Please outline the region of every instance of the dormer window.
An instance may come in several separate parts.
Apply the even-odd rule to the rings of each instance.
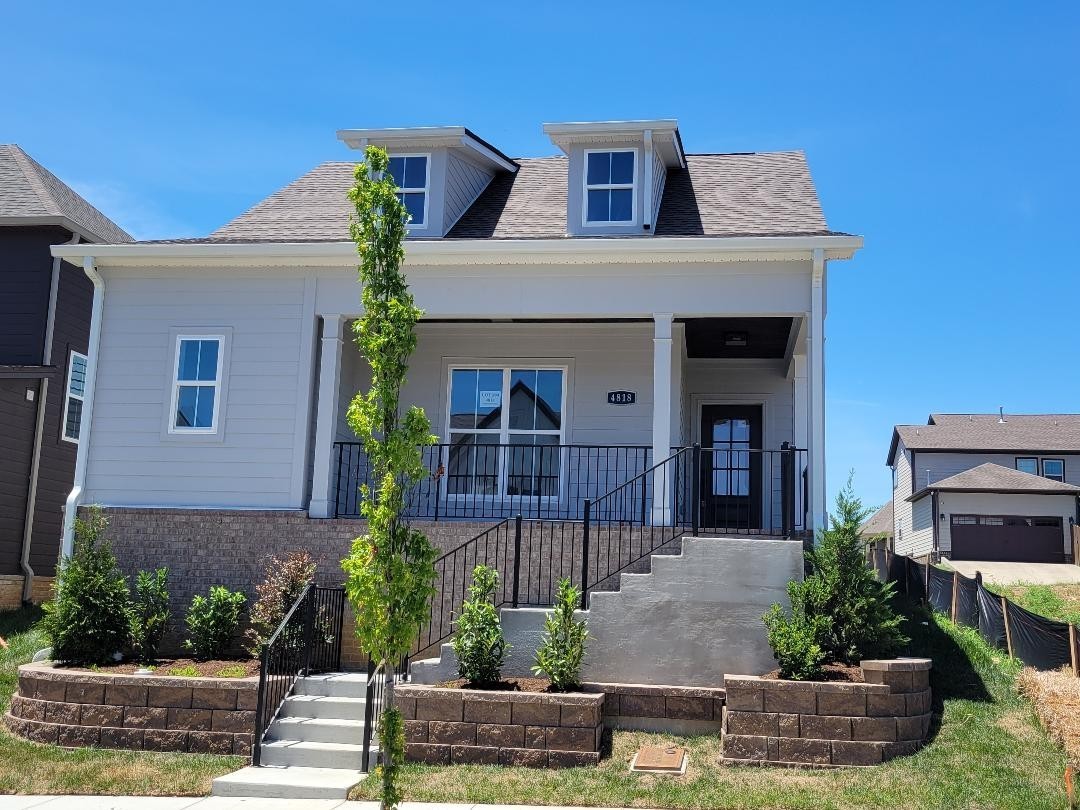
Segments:
[[[633,223],[636,218],[636,149],[621,150],[585,150],[586,167],[585,178],[585,224]]]
[[[388,171],[398,185],[398,198],[405,206],[411,217],[410,226],[424,227],[427,221],[427,208],[429,185],[429,155],[398,155],[390,157]]]

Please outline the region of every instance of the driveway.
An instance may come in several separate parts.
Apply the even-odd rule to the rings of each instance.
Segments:
[[[982,572],[984,580],[1004,585],[1020,582],[1038,584],[1080,583],[1080,566],[1068,564],[986,561],[963,561],[943,560],[943,564],[950,566],[964,576],[974,578],[976,571]]]

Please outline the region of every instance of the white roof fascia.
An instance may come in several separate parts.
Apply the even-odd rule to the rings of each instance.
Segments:
[[[734,261],[808,261],[816,249],[823,250],[827,259],[842,260],[851,258],[864,244],[859,236],[750,237],[653,237],[631,238],[593,238],[526,240],[418,240],[406,242],[406,265],[420,266],[445,265],[659,263],[696,263]],[[318,242],[314,243],[158,243],[53,245],[51,255],[77,262],[90,255],[103,265],[140,267],[196,265],[201,266],[354,266],[358,260],[353,242]]]
[[[337,138],[353,149],[363,149],[370,143],[395,149],[407,149],[437,147],[469,149],[485,162],[503,170],[515,172],[519,166],[480,141],[463,126],[443,126],[436,127],[385,128],[381,129],[345,129],[337,131]]]

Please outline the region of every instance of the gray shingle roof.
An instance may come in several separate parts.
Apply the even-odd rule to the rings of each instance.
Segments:
[[[655,231],[658,236],[722,236],[830,235],[802,152],[778,152],[745,154],[687,155],[687,169],[669,171]],[[446,236],[452,239],[499,239],[562,238],[566,235],[567,161],[566,157],[519,159],[518,173],[500,172]],[[212,233],[208,241],[347,241],[350,208],[345,194],[352,182],[353,162],[324,163]]]
[[[17,224],[19,219],[42,223],[54,221],[58,224],[74,226],[85,237],[99,242],[114,243],[134,241],[130,236],[54,175],[31,158],[19,146],[12,144],[0,145],[0,219],[9,224]]]
[[[1007,415],[1002,423],[998,414],[932,414],[927,425],[899,425],[895,427],[894,448],[896,436],[902,441],[907,449],[922,450],[974,450],[1016,452],[1080,452],[1080,414]]]
[[[1080,487],[1027,473],[989,462],[936,482],[911,495],[907,500],[913,501],[932,491],[954,491],[1033,494],[1080,494]]]
[[[883,535],[891,538],[894,533],[893,503],[891,499],[873,514],[860,528],[859,533],[861,537],[868,538]]]

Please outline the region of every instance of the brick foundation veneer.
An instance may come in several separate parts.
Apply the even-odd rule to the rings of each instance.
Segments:
[[[0,575],[0,610],[13,610],[21,606],[24,578],[20,575],[6,575]],[[35,576],[32,581],[30,601],[35,604],[40,604],[51,598],[52,585],[54,581],[54,577]]]
[[[851,766],[874,765],[917,750],[927,735],[931,721],[930,659],[863,660],[864,683],[772,681],[752,676],[726,676],[726,706],[723,722],[723,761],[728,763],[787,764],[818,766]]]
[[[395,701],[405,719],[406,757],[409,761],[440,765],[459,764],[517,765],[535,767],[566,767],[598,764],[603,730],[603,694],[509,692],[405,686],[395,688]]]
[[[89,747],[199,753],[250,755],[255,722],[258,677],[238,679],[119,675],[59,669],[50,664],[30,664],[19,667],[18,690],[3,721],[13,733],[34,741],[69,747]]]
[[[597,683],[582,684],[582,690],[589,693],[600,693],[604,694],[603,717],[605,726],[609,728],[645,730],[678,734],[713,733],[720,730],[725,696],[725,689],[655,685]]]

